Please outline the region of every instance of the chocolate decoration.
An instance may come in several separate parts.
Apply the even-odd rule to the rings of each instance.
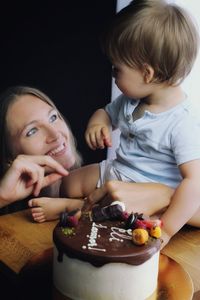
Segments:
[[[59,226],[65,226],[66,224],[68,213],[66,212],[62,212],[60,215],[60,219]]]
[[[61,213],[60,215],[60,219],[59,226],[64,227],[68,226],[72,227],[77,226],[78,221],[75,217],[73,221],[73,215],[74,217],[76,213],[77,214],[80,209],[75,209],[70,212],[66,212],[66,211]]]
[[[123,210],[121,206],[117,204],[113,205],[111,205],[103,207],[97,206],[95,206],[92,210],[92,217],[93,221],[102,221],[112,219],[122,219]]]
[[[137,218],[136,214],[131,213],[126,221],[125,226],[126,229],[132,229],[134,225],[135,221],[136,223]]]
[[[126,230],[124,221],[113,221],[109,220],[102,222],[91,222],[89,217],[83,216],[79,221],[78,225],[75,229],[75,234],[73,235],[67,236],[63,234],[62,229],[58,224],[55,228],[53,234],[53,239],[59,253],[64,253],[71,258],[75,258],[84,261],[88,262],[97,267],[99,267],[105,264],[113,262],[125,263],[133,265],[139,265],[146,261],[150,258],[160,249],[161,243],[160,239],[149,238],[147,244],[140,246],[134,245],[132,241],[132,230]]]

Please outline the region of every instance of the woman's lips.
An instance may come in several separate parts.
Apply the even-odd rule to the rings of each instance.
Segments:
[[[66,146],[65,143],[62,143],[61,145],[54,149],[48,152],[47,155],[52,156],[58,156],[62,155],[66,150]]]

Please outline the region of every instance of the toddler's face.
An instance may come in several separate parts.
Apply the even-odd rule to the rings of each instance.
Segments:
[[[150,85],[146,83],[143,71],[138,69],[129,67],[122,63],[119,64],[117,63],[113,65],[113,72],[112,72],[114,79],[115,77],[115,82],[117,86],[121,91],[123,94],[131,98],[139,99],[148,96],[150,93]]]

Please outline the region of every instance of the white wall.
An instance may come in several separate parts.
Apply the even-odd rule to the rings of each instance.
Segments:
[[[108,148],[107,155],[108,158],[114,158],[115,156],[115,149],[117,148],[119,141],[119,132],[120,131],[116,130],[112,133],[112,147],[110,148]],[[113,79],[112,80],[112,86],[111,101],[112,101],[121,93],[119,89],[117,87]],[[116,9],[117,12],[121,10],[124,7],[128,5],[131,1],[129,0],[117,0],[117,4]]]
[[[200,50],[197,59],[193,68],[190,74],[189,75],[182,84],[183,88],[192,100],[193,104],[193,112],[200,117],[200,87],[199,89],[200,83]],[[171,2],[176,3],[181,6],[187,9],[191,13],[195,20],[200,32],[200,2],[197,0],[168,0],[168,2]],[[108,157],[110,158],[115,156],[115,150],[118,144],[119,137],[119,133],[117,130],[113,135],[113,147],[110,149],[108,149]],[[130,0],[117,0],[117,6],[116,10],[118,11],[130,3]],[[112,83],[112,99],[110,100],[114,100],[120,93],[119,89],[117,87],[114,82],[113,80]]]
[[[199,115],[198,116],[200,117],[200,87],[199,89],[200,83],[200,51],[197,58],[197,59],[193,68],[193,69],[189,75],[185,80],[182,85],[187,94],[191,97],[193,104],[193,109],[194,113]],[[176,0],[172,2],[174,2],[190,11],[196,22],[199,29],[200,31],[200,2],[197,0]]]

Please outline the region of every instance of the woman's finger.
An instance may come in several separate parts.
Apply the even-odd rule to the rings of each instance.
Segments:
[[[43,178],[42,187],[42,188],[46,187],[50,185],[58,180],[62,178],[62,175],[56,173],[52,173],[47,175]]]
[[[33,194],[37,197],[38,196],[40,192],[43,187],[44,174],[44,170],[45,171],[43,167],[38,167],[37,172],[37,180],[34,186]]]
[[[59,163],[51,157],[47,155],[19,155],[15,160],[15,161],[19,161],[23,164],[25,168],[29,166],[27,165],[30,163],[35,163],[35,164],[45,168],[45,171],[53,172],[57,172],[62,175],[64,176],[68,175],[68,171]]]

